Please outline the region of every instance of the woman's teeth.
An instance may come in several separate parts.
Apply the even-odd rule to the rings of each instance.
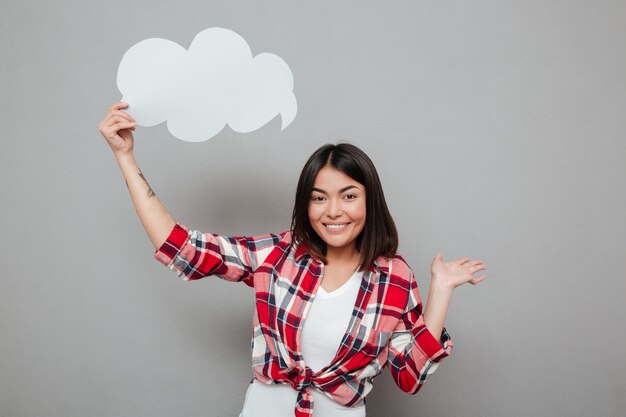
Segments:
[[[335,230],[343,228],[348,225],[347,224],[347,223],[345,224],[326,224],[325,226],[330,229],[335,229]]]

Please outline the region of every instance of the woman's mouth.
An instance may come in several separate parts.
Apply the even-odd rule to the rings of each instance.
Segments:
[[[347,223],[333,223],[335,224],[327,223],[323,225],[329,230],[332,231],[340,231],[346,228],[347,225],[350,224],[349,222]]]

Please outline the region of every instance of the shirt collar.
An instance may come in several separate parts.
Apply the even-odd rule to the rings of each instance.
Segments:
[[[301,258],[305,255],[313,256],[309,254],[308,253],[308,246],[303,243],[301,243],[296,246],[295,258],[296,262],[299,262]],[[318,261],[318,260],[315,256],[315,260]]]

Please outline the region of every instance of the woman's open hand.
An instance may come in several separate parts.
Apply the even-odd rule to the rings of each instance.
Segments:
[[[432,281],[452,289],[468,282],[474,285],[487,278],[484,274],[475,278],[472,275],[476,272],[487,268],[482,261],[465,258],[444,262],[443,263],[442,254],[438,253],[433,260],[431,266]]]
[[[102,135],[107,141],[113,152],[116,156],[132,152],[134,144],[134,140],[132,132],[135,128],[136,124],[134,119],[126,112],[120,109],[126,108],[129,105],[126,103],[118,102],[111,106],[107,114],[99,125],[99,129]]]

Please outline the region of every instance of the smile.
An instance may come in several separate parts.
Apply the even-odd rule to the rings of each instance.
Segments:
[[[332,230],[340,230],[345,228],[349,223],[343,223],[341,224],[324,224],[325,227]]]

